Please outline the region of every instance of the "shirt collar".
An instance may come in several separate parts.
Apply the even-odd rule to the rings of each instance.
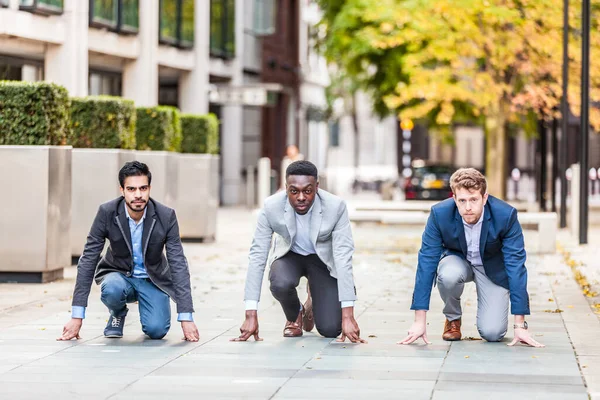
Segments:
[[[142,217],[139,222],[137,222],[131,218],[129,212],[126,202],[125,202],[124,206],[125,208],[127,219],[134,222],[137,225],[141,223],[145,220],[147,209],[147,207],[144,208],[144,212]]]
[[[461,217],[464,226],[471,228],[473,228],[477,227],[481,225],[483,221],[485,212],[485,207],[484,205],[482,212],[482,213],[478,221],[474,224],[473,225],[469,224]]]

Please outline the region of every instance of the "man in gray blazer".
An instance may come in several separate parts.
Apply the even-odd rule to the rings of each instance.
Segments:
[[[314,164],[307,161],[297,161],[289,165],[286,171],[286,189],[268,198],[258,216],[258,222],[249,256],[249,264],[245,290],[246,318],[240,330],[242,334],[231,341],[246,341],[252,336],[260,341],[257,312],[264,272],[267,265],[270,266],[270,289],[273,295],[281,304],[287,320],[283,332],[284,337],[302,337],[303,329],[310,332],[315,324],[319,333],[331,339],[341,334],[340,342],[346,338],[355,343],[365,343],[360,337],[360,330],[353,313],[356,294],[352,270],[352,258],[354,247],[350,223],[345,202],[336,196],[318,188],[318,171]],[[302,276],[308,278],[309,294],[307,302],[301,306],[296,289]]]
[[[72,318],[65,326],[59,340],[78,339],[93,279],[101,286],[101,299],[111,313],[103,335],[110,338],[122,338],[128,303],[138,302],[141,322],[143,332],[152,339],[161,339],[169,331],[171,319],[170,297],[177,303],[178,318],[186,340],[198,342],[199,336],[192,315],[193,309],[188,264],[183,252],[175,211],[150,198],[151,173],[146,165],[137,161],[125,163],[119,174],[122,197],[101,205],[91,228],[83,253],[78,262],[76,283],[72,304]],[[107,239],[111,242],[103,258],[99,259]],[[166,246],[166,258],[164,252]]]

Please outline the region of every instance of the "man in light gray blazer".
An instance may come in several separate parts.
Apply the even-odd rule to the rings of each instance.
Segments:
[[[295,161],[286,169],[286,189],[266,199],[264,207],[259,213],[257,226],[249,256],[249,263],[245,291],[246,315],[240,331],[241,335],[231,341],[245,341],[252,336],[260,341],[257,312],[264,272],[267,265],[270,266],[270,289],[273,295],[281,304],[287,320],[283,332],[284,337],[302,337],[303,329],[310,332],[315,324],[319,333],[325,337],[332,338],[342,335],[339,341],[349,340],[356,343],[365,343],[360,337],[360,330],[353,314],[356,294],[352,270],[352,257],[354,250],[351,228],[345,203],[342,199],[318,188],[318,171],[314,164],[307,161]],[[302,276],[308,278],[309,296],[304,306],[300,302],[296,289]]]

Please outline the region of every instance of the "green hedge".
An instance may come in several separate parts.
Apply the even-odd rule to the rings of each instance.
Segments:
[[[43,82],[0,81],[0,145],[62,145],[66,144],[70,135],[69,115],[70,101],[67,90],[63,87],[55,84]]]
[[[153,150],[180,151],[182,138],[180,115],[178,108],[167,106],[160,106],[156,107],[145,107],[137,108],[137,118],[136,129],[137,149],[142,150]]]
[[[104,96],[91,96],[89,97],[71,99],[71,124],[72,132],[71,145],[78,148],[111,148],[136,149],[136,109],[133,101],[118,97]]]
[[[219,154],[219,121],[214,113],[204,115],[182,114],[181,119],[181,123],[183,139],[181,149],[182,153],[198,153]]]

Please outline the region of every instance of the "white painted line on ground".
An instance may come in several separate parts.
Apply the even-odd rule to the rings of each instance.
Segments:
[[[93,343],[89,344],[89,346],[104,346],[107,344],[103,343]]]
[[[117,353],[121,351],[119,350],[102,350],[102,352],[107,353]]]

